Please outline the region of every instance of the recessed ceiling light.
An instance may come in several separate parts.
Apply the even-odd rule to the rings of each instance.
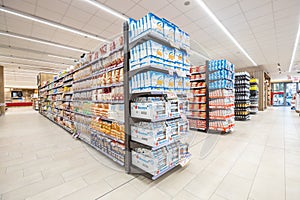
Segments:
[[[109,41],[103,38],[98,37],[100,36],[93,35],[89,33],[84,32],[70,27],[48,20],[38,17],[25,13],[15,10],[8,8],[2,6],[1,8],[0,6],[0,11],[11,14],[17,16],[34,21],[40,23],[50,26],[66,31],[77,34],[83,36],[87,38],[91,38],[100,41],[105,42],[109,42]]]
[[[128,20],[128,17],[108,7],[94,0],[83,0],[86,2],[90,4],[99,8],[104,11],[121,19],[125,21]]]
[[[35,38],[25,36],[13,33],[6,32],[2,31],[0,31],[0,35],[2,35],[12,37],[29,41],[38,43],[52,46],[61,48],[75,51],[83,53],[87,53],[90,51],[80,49],[73,47],[63,45],[56,43],[54,43],[47,41]]]
[[[300,32],[300,24],[299,22],[298,29],[295,42],[294,45],[294,47],[292,55],[290,64],[289,68],[289,72],[293,71],[292,70],[292,67],[295,59],[297,48],[299,42]]]
[[[250,57],[250,56],[242,47],[237,41],[225,27],[219,20],[206,5],[202,0],[196,0],[196,1],[201,7],[208,15],[219,27],[232,41],[240,50],[251,62],[254,66],[257,66],[256,62]]]

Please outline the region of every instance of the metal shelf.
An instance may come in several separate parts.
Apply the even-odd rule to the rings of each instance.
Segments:
[[[73,93],[77,93],[86,92],[94,90],[93,88],[89,88],[89,89],[75,90],[73,88]]]
[[[90,131],[98,134],[104,137],[106,137],[110,139],[119,143],[123,144],[126,142],[120,139],[118,139],[114,137],[104,133],[96,130],[92,128],[90,128]]]
[[[111,159],[113,161],[122,166],[124,166],[124,163],[119,160],[115,158],[109,154],[103,151],[103,150],[96,146],[92,144],[84,138],[79,135],[79,139],[83,141],[87,144],[91,146],[96,149],[96,150],[100,152],[104,155]],[[116,152],[115,154],[117,154]]]
[[[98,100],[100,101],[91,101],[94,103],[102,103],[115,104],[124,104],[124,100],[119,100],[121,101],[116,100],[110,101],[104,101]]]
[[[112,67],[106,68],[101,69],[99,72],[95,73],[92,74],[93,77],[101,75],[114,70],[119,69],[124,67],[124,65],[125,64],[121,63],[117,65]]]
[[[180,50],[184,51],[188,53],[190,50],[191,49],[183,48],[179,47],[174,44],[174,42],[170,41],[160,34],[154,31],[150,30],[147,31],[139,35],[130,41],[129,45],[129,49],[130,49],[138,45],[139,44],[141,44],[146,41],[152,40],[158,43],[169,47],[176,48]]]
[[[125,84],[122,82],[120,83],[116,83],[108,85],[102,86],[96,86],[91,89],[93,90],[105,88],[116,87],[122,86]]]

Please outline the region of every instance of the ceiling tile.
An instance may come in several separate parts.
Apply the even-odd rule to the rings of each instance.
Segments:
[[[186,6],[184,5],[184,1],[182,0],[174,0],[170,3],[173,5],[179,10],[184,13],[188,11],[193,9],[196,5],[197,6],[199,5],[194,1],[190,1],[190,5]]]
[[[149,11],[145,8],[137,4],[136,5],[126,12],[125,14],[130,17],[137,20],[141,18],[147,14],[148,12]]]
[[[58,22],[60,22],[63,17],[63,14],[58,14],[60,13],[53,12],[50,10],[45,8],[39,7],[37,7],[35,11],[35,15],[39,16],[40,17],[53,21]]]
[[[81,9],[83,11],[88,12],[93,15],[97,13],[100,9],[94,6],[89,3],[86,2],[82,0],[78,0],[72,1],[66,0],[70,3],[71,1],[71,6],[75,7],[76,8]]]
[[[199,6],[195,6],[194,8],[188,11],[184,12],[184,13],[191,21],[195,21],[199,19],[201,19],[201,18],[206,16],[206,14]]]
[[[85,31],[99,35],[100,35],[101,32],[105,30],[105,29],[111,25],[112,24],[108,22],[102,18],[96,15],[94,16],[87,22],[86,23],[84,27],[82,29]]]
[[[34,14],[35,8],[36,8],[35,4],[28,3],[27,1],[13,0],[4,0],[2,1],[4,6],[16,9],[20,11],[25,12],[32,14]]]
[[[68,17],[73,19],[77,21],[79,21],[85,23],[92,17],[92,14],[84,11],[80,9],[73,6],[70,6],[67,12],[65,13],[65,17]]]
[[[271,2],[267,2],[267,3],[263,5],[256,8],[254,9],[256,10],[252,10],[244,12],[245,15],[247,20],[250,21],[255,19],[258,18],[262,17],[266,15],[272,14],[272,4]]]
[[[69,17],[68,16],[64,16],[62,20],[61,19],[61,24],[77,29],[82,29],[86,24],[86,22],[90,21],[88,20],[85,22],[80,21]]]
[[[192,23],[190,19],[188,18],[183,14],[182,15],[175,17],[172,21],[174,24],[181,28],[185,26],[190,25]]]
[[[52,1],[46,0],[38,0],[37,2],[37,6],[40,7],[50,10],[51,12],[55,12],[63,15],[65,14],[68,8],[71,1],[68,2],[70,3],[63,2],[59,0],[50,0]]]
[[[273,0],[242,0],[238,1],[243,11],[250,11],[250,10],[254,12],[255,12],[255,9],[264,5],[265,4],[269,3]]]
[[[166,0],[150,0],[152,1],[146,0],[140,0],[138,4],[145,8],[151,8],[151,12],[155,13],[163,8],[168,5],[169,5],[169,2]],[[114,1],[119,1],[117,0],[116,0]],[[171,12],[170,10],[169,12]]]
[[[135,4],[136,3],[131,0],[121,0],[123,1],[117,0],[109,0],[105,2],[105,6],[106,5],[112,9],[117,11],[121,13],[125,13],[131,8],[135,5]]]
[[[241,12],[241,10],[238,4],[237,3],[232,5],[231,5],[221,10],[215,12],[215,14],[219,20],[225,20],[233,17],[240,14]]]
[[[179,10],[174,6],[172,4],[168,4],[168,5],[164,7],[155,13],[160,17],[163,18],[170,20],[172,20],[178,16],[182,14],[180,10]]]
[[[300,8],[300,1],[298,0],[273,0],[274,11],[276,11],[289,8],[296,7]]]
[[[228,0],[224,1],[216,0],[204,0],[204,1],[209,8],[214,12],[222,10],[222,9],[232,5],[233,4],[237,3],[239,1],[237,0]]]

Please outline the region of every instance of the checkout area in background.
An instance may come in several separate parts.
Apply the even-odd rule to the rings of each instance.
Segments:
[[[27,106],[31,106],[35,109],[36,109],[37,101],[38,94],[36,89],[32,89],[14,88],[6,88],[4,89],[5,93],[5,101],[6,107],[16,107]]]
[[[271,105],[276,106],[292,106],[292,102],[293,98],[297,93],[298,90],[300,90],[300,83],[284,82],[275,82],[277,83],[272,83],[271,100]]]

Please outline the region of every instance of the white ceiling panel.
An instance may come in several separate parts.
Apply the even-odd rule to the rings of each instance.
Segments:
[[[119,0],[107,0],[109,1],[105,1],[105,5],[106,5],[111,8],[119,12],[124,14],[125,13],[131,8],[135,5],[135,4],[136,3],[131,0],[122,0],[122,4]]]
[[[179,10],[184,13],[190,11],[188,10],[192,10],[195,6],[199,6],[198,5],[195,1],[190,1],[190,5],[186,6],[184,4],[185,1],[181,0],[174,0],[170,3],[173,5]]]
[[[215,13],[219,20],[225,20],[233,17],[238,15],[242,12],[238,4],[236,3],[237,4],[233,4],[227,7],[225,8],[227,9],[222,9],[218,11],[215,12]]]
[[[69,7],[70,2],[65,2],[58,0],[50,0],[52,1],[46,0],[38,0],[37,2],[37,6],[40,7],[50,10],[50,11],[64,15],[68,9]]]
[[[169,4],[168,5],[164,7],[155,13],[158,15],[158,16],[169,20],[172,20],[182,14],[183,13],[174,6],[175,5]]]
[[[59,13],[54,12],[46,8],[40,7],[36,7],[35,11],[35,15],[39,17],[41,17],[52,21],[59,22],[61,21],[64,15]]]
[[[146,15],[148,12],[149,11],[145,8],[137,4],[127,11],[126,14],[127,15],[132,18],[135,19],[139,19]]]
[[[150,0],[152,1],[146,0],[140,0],[138,4],[145,8],[151,8],[151,12],[155,13],[168,5],[169,5],[169,2],[166,0]],[[118,1],[119,2],[118,0],[114,0],[114,1]],[[107,1],[109,2],[112,0]]]
[[[61,24],[66,25],[70,27],[72,27],[80,30],[81,29],[86,25],[86,21],[84,22],[70,17],[66,16],[61,20]],[[88,19],[87,21],[89,21]]]
[[[34,2],[32,3],[27,2],[29,1],[12,0],[2,0],[3,4],[7,7],[13,8],[24,12],[30,13],[34,13],[34,12],[36,8],[36,6]]]
[[[272,1],[270,0],[240,0],[239,3],[243,11],[250,11],[255,12],[256,9],[265,5],[266,4],[270,3]]]
[[[64,16],[67,17],[71,18],[77,21],[85,23],[90,20],[90,18],[94,15],[88,12],[89,11],[84,11],[81,9],[77,8],[73,6],[72,7],[71,5],[67,11]]]
[[[238,0],[228,0],[224,1],[214,0],[204,0],[204,1],[209,8],[213,11],[215,12],[218,11],[223,10],[221,9],[227,8],[234,4],[238,2]]]
[[[274,10],[275,12],[281,10],[290,8],[295,7],[300,7],[300,1],[298,0],[273,0],[273,4]]]

